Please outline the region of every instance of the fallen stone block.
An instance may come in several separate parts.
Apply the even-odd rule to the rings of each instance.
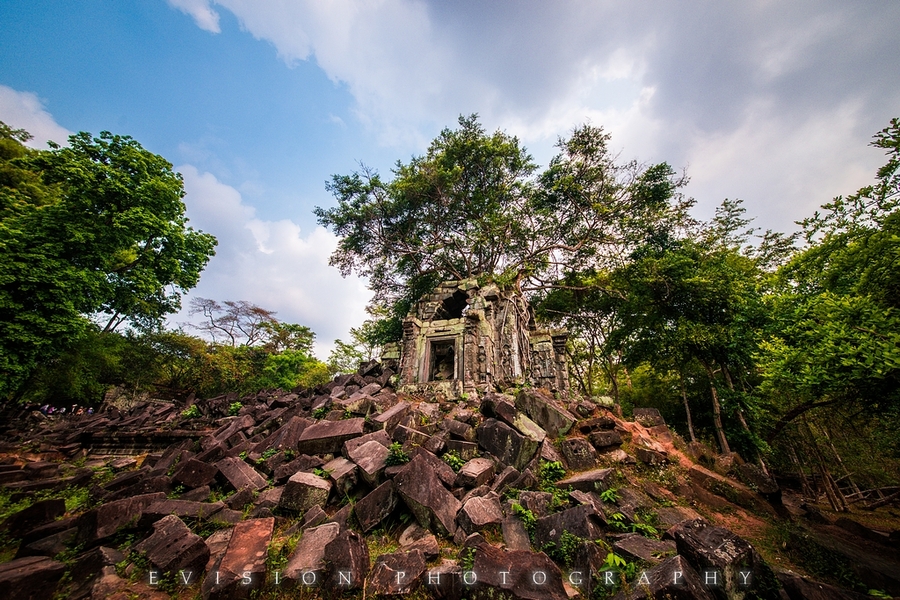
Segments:
[[[348,495],[357,483],[357,474],[358,468],[354,463],[342,457],[336,457],[325,464],[322,468],[328,475],[334,486],[335,491],[341,495]]]
[[[669,529],[666,534],[675,540],[678,554],[683,556],[701,572],[713,572],[717,574],[716,583],[730,598],[745,593],[752,588],[761,599],[767,596],[760,591],[777,590],[778,586],[773,572],[750,544],[729,530],[711,525],[704,520],[698,519],[679,524]]]
[[[185,572],[181,575],[182,580],[187,579],[189,583],[199,578],[209,559],[210,551],[203,539],[191,531],[178,516],[173,514],[162,518],[154,524],[152,535],[135,546],[135,551],[144,553],[152,566],[162,574]]]
[[[337,523],[330,523],[307,529],[301,538],[283,570],[284,580],[307,587],[317,587],[322,585],[326,578],[326,546],[337,537],[341,529]]]
[[[675,543],[669,540],[653,540],[637,534],[633,534],[622,538],[616,541],[613,545],[614,550],[619,554],[627,558],[635,560],[642,560],[652,564],[659,563],[661,559],[675,554],[676,550]]]
[[[210,503],[176,499],[164,499],[155,502],[144,508],[138,526],[144,528],[149,527],[166,516],[175,515],[182,519],[202,520],[207,519],[221,512],[225,506],[223,502]]]
[[[352,460],[350,455],[353,450],[366,443],[371,441],[375,441],[388,448],[392,442],[390,436],[382,429],[349,440],[345,442],[342,451],[344,457]]]
[[[187,487],[192,489],[207,486],[214,482],[215,478],[218,473],[218,466],[206,463],[193,458],[189,458],[178,465],[175,472],[172,477],[173,483]]]
[[[621,435],[618,431],[597,431],[590,434],[589,439],[590,443],[597,449],[603,449],[614,446],[620,446],[623,442]]]
[[[165,499],[165,494],[159,492],[157,493],[147,494],[106,503],[83,514],[78,522],[78,543],[88,546],[95,545],[112,536],[120,529],[137,526],[144,509],[155,502]]]
[[[586,492],[602,492],[609,488],[610,482],[615,475],[614,469],[609,468],[605,469],[598,469],[582,472],[555,482],[556,487],[563,489],[570,488]]]
[[[268,486],[268,482],[263,476],[244,461],[234,457],[227,457],[215,463],[221,475],[235,490],[239,490],[245,487],[250,487],[256,490],[260,490]]]
[[[17,539],[36,528],[51,522],[64,515],[66,511],[64,499],[49,499],[36,502],[30,506],[8,517],[0,526],[0,531],[6,530],[11,538]]]
[[[275,518],[250,519],[236,524],[226,550],[218,564],[208,573],[201,587],[203,600],[219,600],[248,599],[252,591],[261,588],[265,582],[267,549],[272,537]]]
[[[631,592],[627,594],[623,592],[617,595],[613,600],[648,600],[652,599],[691,600],[714,600],[714,596],[699,574],[693,569],[691,564],[681,556],[676,555],[662,562],[652,569],[641,573],[633,585]]]
[[[387,447],[377,440],[372,440],[350,449],[348,453],[348,458],[354,462],[359,468],[359,472],[363,480],[370,485],[376,486],[386,466],[386,460],[390,453]]]
[[[475,533],[491,526],[500,525],[503,518],[499,501],[494,494],[490,496],[472,497],[462,507],[457,516],[457,520],[459,524],[467,534]]]
[[[401,420],[409,414],[410,404],[404,401],[401,401],[375,417],[372,420],[375,426],[385,430],[390,436],[394,430]]]
[[[482,542],[476,548],[472,570],[472,574],[467,577],[470,582],[473,578],[472,593],[478,597],[492,597],[496,589],[502,590],[507,597],[524,600],[567,600],[567,596],[563,583],[563,575],[558,566],[545,554],[526,551],[504,551]],[[465,584],[467,575],[463,573]]]
[[[632,413],[635,421],[648,428],[666,424],[658,409],[654,408],[634,408]]]
[[[66,566],[62,563],[46,557],[35,556],[16,559],[6,563],[0,564],[0,600],[16,600],[27,599],[40,600],[52,598],[60,581],[66,570]]]
[[[435,536],[417,524],[412,524],[405,529],[398,538],[398,542],[402,550],[407,552],[418,549],[424,554],[427,561],[436,558],[440,553],[440,548]]]
[[[550,543],[559,544],[564,531],[586,540],[595,540],[601,537],[602,531],[594,519],[595,511],[591,505],[581,505],[537,519],[534,534],[534,547],[542,548]]]
[[[494,465],[491,460],[484,458],[475,458],[465,463],[458,473],[455,483],[456,487],[463,487],[474,488],[489,483],[493,477],[494,473]]]
[[[326,505],[332,486],[331,482],[311,473],[300,472],[293,475],[288,481],[284,488],[278,505],[291,511],[303,512],[316,505]]]
[[[369,575],[367,589],[375,594],[386,595],[397,595],[408,594],[416,591],[421,584],[426,568],[426,563],[423,553],[417,549],[410,552],[403,552],[383,555],[377,558],[374,567]]]
[[[418,453],[394,478],[394,484],[397,491],[422,526],[446,536],[452,536],[456,530],[456,515],[460,508],[460,502],[441,484],[440,480],[425,458]]]
[[[542,428],[550,438],[555,438],[566,434],[576,421],[576,417],[563,408],[551,395],[542,390],[523,390],[516,397],[516,407],[522,411]]]
[[[597,453],[593,446],[584,438],[572,437],[562,441],[560,448],[566,463],[570,470],[581,471],[596,468],[598,457]]]
[[[362,435],[366,421],[362,418],[353,418],[336,421],[322,421],[309,426],[304,429],[297,443],[297,450],[304,454],[325,454],[330,453],[335,454],[340,452],[344,443],[348,440]]]
[[[529,463],[536,453],[539,444],[535,441],[524,436],[508,425],[495,419],[488,419],[476,429],[479,446],[496,458],[503,465],[509,465],[521,471]]]
[[[363,531],[367,533],[393,512],[399,499],[394,489],[393,481],[386,481],[356,503],[353,510]]]

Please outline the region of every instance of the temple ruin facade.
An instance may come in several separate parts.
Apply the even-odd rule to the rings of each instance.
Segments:
[[[485,392],[525,383],[563,394],[568,391],[568,367],[565,349],[568,333],[562,329],[542,329],[537,326],[532,308],[521,294],[501,291],[494,283],[480,286],[476,279],[443,282],[430,294],[420,299],[404,320],[399,369],[401,390],[412,392],[441,391],[449,396],[457,397],[464,393]]]

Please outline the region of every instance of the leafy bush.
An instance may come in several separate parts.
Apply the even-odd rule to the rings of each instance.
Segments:
[[[230,404],[229,409],[229,416],[237,416],[239,412],[243,407],[242,403],[238,401]]]
[[[454,450],[450,450],[443,455],[442,458],[455,472],[459,472],[464,465],[466,461],[460,456],[458,452]]]
[[[181,416],[185,418],[189,418],[191,419],[200,417],[201,413],[199,407],[196,405],[192,405],[181,412]]]
[[[389,446],[389,454],[386,460],[386,466],[393,466],[405,464],[410,461],[410,457],[403,449],[401,443],[395,442]]]

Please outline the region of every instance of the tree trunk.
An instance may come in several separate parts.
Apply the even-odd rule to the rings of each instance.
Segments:
[[[731,452],[724,430],[721,418],[721,407],[719,402],[718,393],[715,383],[715,379],[713,371],[710,365],[705,361],[701,361],[709,377],[713,408],[713,420],[716,433],[720,446],[721,452],[727,454]]]
[[[686,393],[683,371],[680,374],[680,381],[683,401],[686,412],[687,423],[691,442],[696,442],[695,434],[692,422],[692,417]]]
[[[822,478],[824,490],[833,509],[838,512],[848,512],[849,508],[843,495],[835,483],[824,463],[824,459],[819,449],[813,432],[809,424],[808,420],[804,419],[811,446],[818,463],[821,478]]]

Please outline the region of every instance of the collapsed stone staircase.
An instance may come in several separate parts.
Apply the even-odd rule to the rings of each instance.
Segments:
[[[0,525],[16,556],[0,565],[0,598],[157,598],[202,596],[203,600],[300,593],[316,598],[341,595],[550,599],[581,597],[656,598],[855,598],[863,596],[770,568],[752,545],[728,529],[711,524],[695,509],[725,503],[763,514],[786,515],[779,495],[751,468],[752,487],[692,462],[654,409],[636,409],[634,421],[626,421],[588,401],[560,402],[544,391],[527,389],[460,400],[397,394],[391,384],[392,372],[373,362],[318,389],[292,392],[266,392],[240,400],[232,395],[199,402],[188,412],[170,403],[145,403],[126,413],[110,408],[88,416],[49,418],[33,413],[8,421],[0,453],[0,482],[10,502],[28,505]],[[84,502],[73,503],[76,490],[84,491]]]

